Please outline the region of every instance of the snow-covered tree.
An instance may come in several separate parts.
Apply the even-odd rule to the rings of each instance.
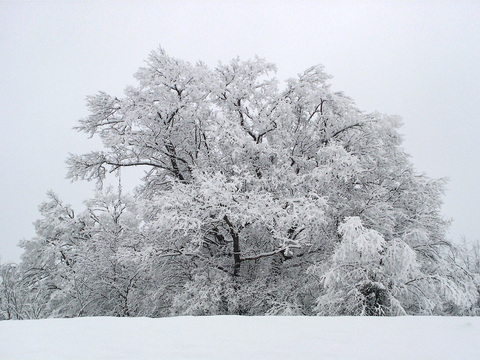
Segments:
[[[360,111],[349,97],[332,90],[323,66],[313,66],[280,87],[274,76],[275,66],[259,58],[243,61],[238,58],[210,70],[204,63],[193,64],[171,57],[161,48],[150,55],[145,65],[135,75],[138,85],[127,87],[122,98],[101,92],[88,98],[89,117],[81,120],[77,129],[102,140],[105,150],[68,157],[69,178],[104,181],[109,173],[133,167],[144,168],[145,175],[132,199],[106,192],[87,202],[87,211],[77,215],[58,201],[45,205],[44,219],[37,224],[37,238],[25,244],[26,254],[19,268],[22,277],[34,268],[35,284],[43,284],[49,309],[73,309],[69,314],[165,316],[171,314],[360,314],[369,315],[425,314],[469,311],[477,294],[471,275],[453,256],[445,234],[448,224],[440,214],[444,182],[417,173],[401,145],[398,117]]]
[[[436,253],[435,261],[427,264],[420,254],[409,245],[409,235],[403,238],[386,241],[383,236],[376,231],[367,229],[363,226],[359,217],[350,217],[338,227],[342,238],[329,261],[310,271],[320,272],[322,285],[326,289],[318,299],[317,312],[322,315],[394,315],[443,313],[445,304],[455,304],[461,308],[468,309],[475,300],[475,294],[470,275],[440,252]]]
[[[122,100],[102,93],[89,99],[91,116],[80,122],[79,129],[102,138],[107,151],[70,157],[70,177],[103,180],[107,172],[123,167],[147,166],[142,190],[150,199],[142,201],[146,229],[149,233],[149,253],[159,258],[176,258],[193,265],[195,271],[185,278],[185,290],[192,296],[192,289],[206,289],[205,276],[194,275],[201,269],[220,272],[213,279],[221,279],[226,274],[234,279],[232,287],[241,293],[243,279],[252,275],[260,289],[276,277],[270,270],[274,262],[286,285],[285,272],[293,262],[298,270],[289,275],[300,279],[311,265],[338,263],[351,239],[346,233],[350,219],[358,219],[356,227],[366,226],[369,230],[361,238],[378,253],[379,269],[373,268],[365,271],[385,275],[382,285],[388,290],[390,278],[399,274],[388,266],[410,274],[385,293],[385,301],[366,313],[391,313],[393,307],[401,313],[425,313],[437,311],[442,301],[452,301],[468,307],[470,296],[468,281],[445,270],[449,261],[442,254],[442,247],[449,246],[444,234],[448,224],[440,215],[443,181],[434,181],[416,173],[403,149],[397,129],[401,124],[398,118],[376,113],[367,114],[358,110],[351,99],[340,93],[332,91],[322,66],[314,66],[288,82],[282,91],[273,75],[275,66],[258,58],[247,61],[236,59],[210,70],[203,64],[195,65],[170,57],[161,49],[150,55],[147,65],[135,75],[140,85],[128,88]],[[422,298],[429,280],[444,289],[440,297],[437,287]],[[305,293],[298,289],[296,299],[289,307],[298,306],[299,298],[305,299]],[[457,299],[458,289],[452,291],[454,282],[465,291],[465,296]],[[350,275],[364,271],[360,261]],[[323,286],[328,292],[328,277],[322,276]],[[357,280],[381,283],[368,277]],[[282,297],[281,290],[275,292],[275,297]],[[326,299],[323,292],[317,298]]]
[[[26,301],[26,293],[24,288],[22,286],[17,264],[7,263],[9,264],[0,264],[0,320],[21,319],[29,318],[25,308],[27,306]]]

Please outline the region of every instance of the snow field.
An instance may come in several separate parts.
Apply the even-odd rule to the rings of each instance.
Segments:
[[[10,321],[0,322],[0,359],[9,360],[48,359],[88,360],[97,359],[206,359],[210,360],[223,359],[390,359],[480,359],[480,317],[258,317],[217,316],[213,317],[185,317],[152,319],[148,318],[113,318],[109,317]]]

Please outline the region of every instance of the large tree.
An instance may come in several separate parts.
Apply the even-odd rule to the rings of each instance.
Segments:
[[[442,294],[466,307],[472,298],[468,274],[449,265],[444,249],[450,246],[445,237],[447,223],[440,215],[443,180],[435,181],[416,173],[402,147],[397,129],[401,124],[398,118],[376,113],[363,113],[356,108],[352,100],[340,93],[332,91],[322,66],[314,66],[288,82],[281,90],[272,74],[276,67],[258,58],[248,61],[234,60],[210,70],[204,64],[193,65],[171,57],[161,49],[151,54],[146,66],[135,75],[140,85],[127,88],[123,99],[101,94],[89,98],[90,116],[80,122],[79,129],[102,139],[107,150],[69,158],[70,177],[103,180],[106,173],[122,167],[144,166],[148,169],[141,188],[149,199],[144,201],[152,245],[159,257],[181,257],[193,263],[202,276],[193,276],[191,282],[200,281],[205,290],[204,269],[215,272],[234,284],[228,285],[239,291],[254,278],[260,289],[275,278],[281,278],[285,287],[289,278],[303,279],[308,268],[335,267],[347,259],[348,244],[352,239],[345,235],[348,219],[354,218],[382,238],[382,245],[372,245],[378,253],[373,262],[383,262],[386,256],[400,263],[411,259],[416,269],[403,277],[385,281],[385,304],[402,303],[394,308],[408,313],[440,311],[445,299]],[[307,307],[306,294],[315,297],[317,303],[329,295],[329,283],[322,280],[312,293],[313,276],[296,290],[298,296],[289,298],[288,308]],[[360,285],[344,284],[357,287],[379,276],[375,269],[358,279]],[[329,268],[320,275],[322,279],[330,278],[334,268]],[[348,263],[348,267],[361,268],[364,260]],[[276,301],[283,296],[280,289],[274,289]],[[380,311],[391,314],[392,305]],[[217,277],[212,276],[212,285],[215,290]],[[195,286],[185,286],[192,292]],[[423,287],[432,287],[429,293]]]
[[[347,96],[331,90],[328,76],[320,65],[312,67],[280,87],[274,76],[275,66],[258,58],[246,61],[236,59],[212,69],[201,63],[195,65],[169,56],[161,49],[151,53],[144,67],[135,74],[138,84],[127,88],[124,97],[115,97],[102,92],[88,98],[89,116],[81,121],[77,129],[102,140],[105,150],[69,156],[69,178],[103,181],[109,173],[133,167],[144,168],[145,175],[133,199],[128,202],[105,194],[89,202],[89,211],[76,220],[65,207],[54,207],[65,214],[61,223],[51,222],[37,229],[43,239],[51,239],[51,226],[59,229],[55,255],[48,255],[63,267],[60,288],[76,289],[72,285],[82,281],[82,309],[90,314],[137,315],[161,316],[171,314],[365,314],[371,315],[444,313],[454,308],[457,313],[468,312],[475,300],[476,292],[470,274],[454,261],[445,234],[448,224],[440,214],[444,180],[433,180],[416,172],[401,145],[402,140],[397,130],[402,122],[396,117],[360,111]],[[32,248],[53,242],[27,245]]]

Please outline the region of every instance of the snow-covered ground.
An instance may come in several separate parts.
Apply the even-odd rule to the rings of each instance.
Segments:
[[[256,317],[218,316],[214,317],[185,317],[156,319],[142,318],[109,318],[105,317],[91,318],[8,321],[0,322],[0,360],[55,359],[129,359],[230,359],[383,359],[480,359],[480,317],[399,317],[389,318],[367,317]]]

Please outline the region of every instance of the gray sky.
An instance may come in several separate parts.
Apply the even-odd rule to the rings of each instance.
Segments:
[[[15,246],[19,240],[34,236],[33,222],[39,217],[37,207],[46,197],[46,192],[52,189],[66,202],[81,210],[83,200],[93,195],[94,184],[65,181],[66,170],[65,160],[69,152],[82,153],[98,147],[98,143],[72,130],[77,120],[87,115],[84,97],[102,90],[120,97],[126,85],[135,84],[132,75],[143,62],[150,51],[161,45],[170,55],[194,62],[202,60],[212,67],[220,61],[227,61],[238,55],[245,59],[258,55],[277,65],[279,80],[294,76],[313,65],[321,62],[334,77],[331,81],[335,90],[341,90],[354,99],[361,110],[400,115],[404,122],[405,146],[418,170],[432,177],[450,178],[444,209],[445,215],[454,219],[450,234],[454,240],[464,235],[468,240],[480,240],[480,194],[478,182],[480,178],[480,21],[480,2],[388,1],[277,1],[232,1],[94,2],[0,2],[0,255],[2,262],[18,260],[21,250]]]

